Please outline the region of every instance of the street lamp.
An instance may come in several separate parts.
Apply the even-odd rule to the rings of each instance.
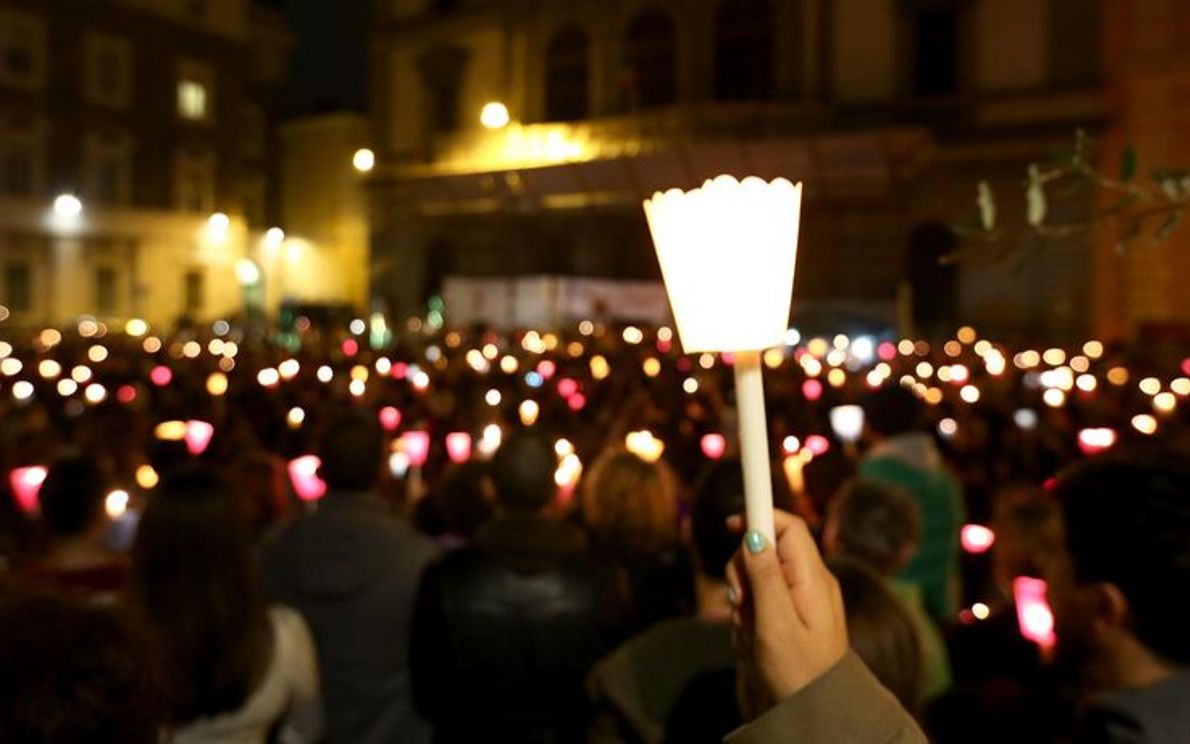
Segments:
[[[69,193],[64,193],[57,196],[53,203],[53,210],[56,215],[63,218],[74,218],[79,216],[83,209],[83,205],[80,199],[74,195]]]
[[[510,114],[506,105],[497,101],[486,103],[480,112],[480,119],[481,123],[485,128],[494,130],[503,128],[510,123]]]
[[[361,148],[355,151],[352,161],[353,166],[359,173],[366,173],[371,171],[375,164],[375,154],[371,149],[365,148]]]
[[[748,527],[774,542],[772,492],[762,378],[761,350],[784,345],[789,319],[798,239],[802,186],[781,178],[768,182],[752,176],[741,181],[729,176],[720,176],[691,191],[669,190],[644,201],[644,207],[685,353],[728,352],[733,353]]]

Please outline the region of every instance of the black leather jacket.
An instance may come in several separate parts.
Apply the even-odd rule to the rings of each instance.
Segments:
[[[575,526],[532,517],[505,517],[480,529],[475,547],[451,554],[426,571],[416,605],[411,648],[411,668],[415,706],[435,725],[437,741],[478,741],[559,742],[582,741],[589,714],[583,683],[587,671],[605,649],[600,619],[603,580],[588,554],[585,534]]]

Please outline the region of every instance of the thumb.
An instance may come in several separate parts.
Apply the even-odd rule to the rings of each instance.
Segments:
[[[800,624],[775,547],[759,532],[751,531],[745,535],[742,553],[744,566],[751,592],[751,600],[757,632],[763,634],[765,630],[774,628],[776,624],[784,625],[793,622]]]

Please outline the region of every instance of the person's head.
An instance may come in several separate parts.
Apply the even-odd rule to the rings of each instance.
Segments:
[[[992,554],[994,580],[1006,597],[1012,595],[1012,581],[1019,576],[1036,576],[1038,571],[1037,558],[1049,548],[1061,542],[1060,523],[1057,517],[1057,505],[1040,487],[1029,484],[1012,484],[996,493],[991,524],[995,537],[995,545]]]
[[[856,479],[845,485],[829,508],[823,539],[826,553],[844,555],[863,561],[879,574],[885,576],[893,574],[907,563],[917,549],[921,530],[921,515],[917,504],[906,492],[892,485],[865,479]]]
[[[1060,475],[1054,490],[1062,511],[1061,544],[1040,562],[1053,608],[1060,655],[1066,660],[1090,663],[1109,685],[1150,683],[1157,668],[1190,665],[1190,590],[1190,461],[1181,452],[1115,453],[1082,463]]]
[[[554,475],[556,467],[556,457],[552,445],[542,436],[529,432],[519,432],[504,440],[492,460],[492,477],[499,506],[506,512],[535,514],[542,512],[554,501],[556,494]]]
[[[274,457],[262,451],[250,454],[238,462],[235,471],[236,480],[239,485],[239,503],[241,515],[253,535],[260,535],[287,517],[290,505],[285,491],[286,485],[283,466]]]
[[[171,722],[180,723],[238,708],[250,693],[270,649],[267,614],[250,546],[248,528],[237,512],[236,498],[228,483],[209,469],[193,466],[180,469],[164,478],[143,513],[137,530],[127,584],[127,609],[140,637],[145,641],[167,698]]]
[[[127,742],[131,744],[149,744],[158,741],[158,718],[151,684],[135,648],[118,620],[109,612],[51,597],[7,595],[0,603],[0,695],[0,731],[8,742]]]
[[[690,525],[696,566],[700,573],[712,578],[724,580],[726,565],[739,547],[740,541],[739,535],[727,528],[726,521],[729,516],[744,513],[745,503],[743,473],[738,458],[716,462],[702,476],[694,489],[691,506]]]
[[[923,661],[922,643],[911,616],[898,599],[892,594],[878,575],[862,562],[845,558],[833,558],[827,564],[839,583],[845,609],[847,629],[851,647],[882,684],[910,711],[917,709],[922,689]]]
[[[888,384],[868,394],[863,403],[865,427],[869,437],[881,439],[919,430],[923,412],[921,401],[908,389],[898,384]]]
[[[472,460],[449,468],[443,474],[436,496],[440,513],[447,530],[456,535],[469,538],[473,536],[477,529],[489,520],[494,513],[495,492],[491,481],[490,466],[483,461]]]
[[[356,412],[342,417],[331,424],[320,440],[318,453],[321,461],[319,474],[330,490],[364,491],[373,488],[378,480],[383,462],[383,433],[379,423],[373,418]]]
[[[633,548],[650,550],[676,543],[678,534],[678,501],[675,480],[671,470],[663,461],[649,463],[634,454],[620,450],[609,450],[596,460],[584,482],[581,497],[584,520],[590,529],[603,540]]]
[[[52,537],[59,539],[74,537],[83,534],[102,522],[105,481],[101,468],[94,459],[82,455],[58,460],[50,467],[39,493],[40,510],[42,518]]]

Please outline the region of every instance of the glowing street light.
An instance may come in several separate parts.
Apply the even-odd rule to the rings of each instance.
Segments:
[[[240,258],[235,265],[235,271],[236,277],[241,286],[246,287],[252,287],[259,283],[261,276],[260,270],[256,263],[249,258]]]
[[[352,160],[352,164],[356,171],[363,173],[369,172],[374,168],[375,162],[375,154],[370,148],[361,148],[355,151]]]
[[[508,125],[511,119],[509,112],[505,104],[497,101],[493,101],[484,105],[480,114],[480,118],[481,124],[486,128],[492,130],[501,129]]]
[[[784,345],[787,334],[797,250],[802,187],[782,178],[769,183],[752,176],[741,181],[723,175],[687,192],[671,189],[643,202],[684,351],[688,354],[703,352],[733,352],[748,526],[774,542],[772,496],[762,375],[761,351]]]
[[[53,211],[58,217],[70,219],[78,217],[83,210],[83,205],[80,199],[74,195],[69,193],[64,193],[59,195],[54,199],[53,206]]]
[[[264,239],[265,246],[271,250],[275,250],[281,246],[285,238],[285,231],[279,227],[271,227],[265,232]]]

